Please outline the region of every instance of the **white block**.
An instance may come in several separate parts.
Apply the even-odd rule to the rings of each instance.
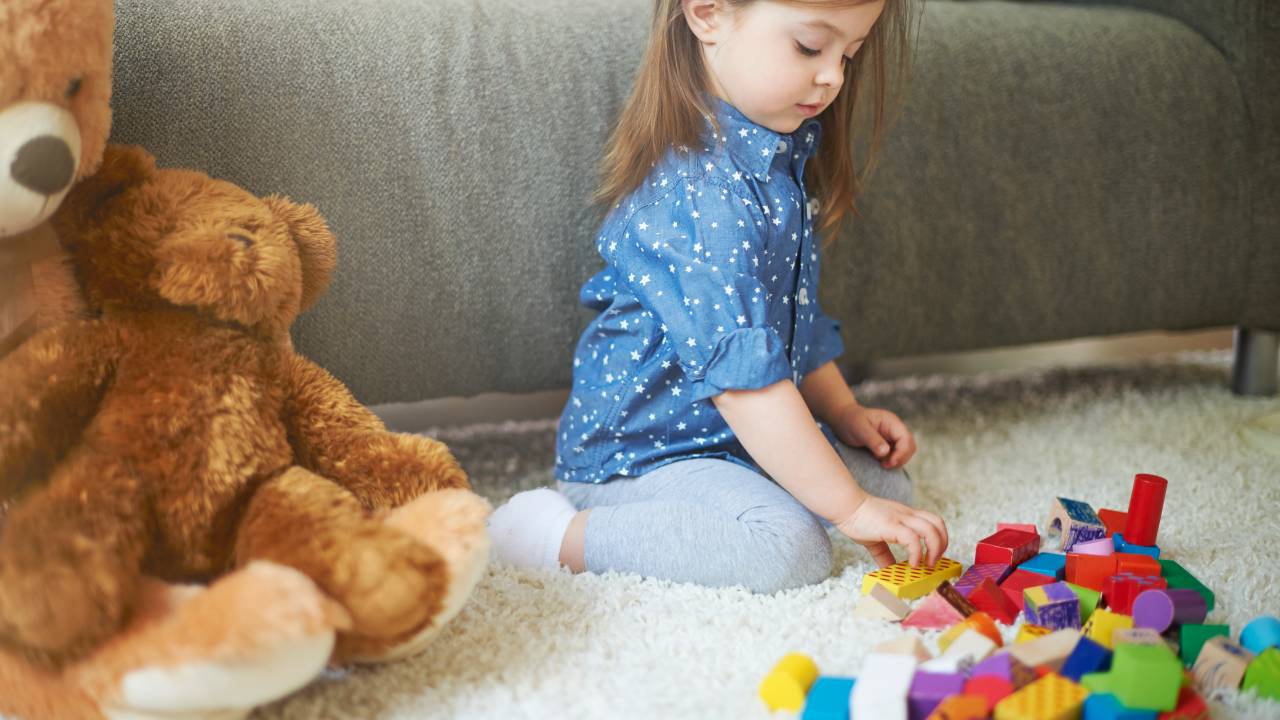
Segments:
[[[866,659],[850,699],[850,714],[852,718],[874,718],[878,720],[908,720],[907,698],[918,663],[913,655],[877,653],[872,652]]]

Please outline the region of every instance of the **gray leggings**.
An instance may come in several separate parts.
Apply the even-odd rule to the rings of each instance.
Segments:
[[[603,484],[558,482],[558,488],[580,510],[591,508],[586,528],[584,552],[586,569],[596,573],[614,570],[680,582],[690,582],[716,587],[742,585],[754,592],[768,593],[820,582],[831,573],[832,551],[826,528],[831,525],[809,511],[780,486],[762,474],[732,462],[708,457],[673,462],[636,478],[616,477]],[[913,495],[911,479],[904,469],[884,470],[866,449],[838,445],[837,450],[863,488],[875,495],[910,504]]]

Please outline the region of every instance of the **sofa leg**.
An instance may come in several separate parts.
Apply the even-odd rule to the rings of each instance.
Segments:
[[[1280,354],[1280,332],[1241,327],[1235,328],[1234,361],[1232,376],[1232,389],[1235,394],[1250,396],[1275,396],[1278,391],[1277,367]]]

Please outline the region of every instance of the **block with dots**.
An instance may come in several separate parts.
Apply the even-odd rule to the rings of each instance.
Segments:
[[[862,593],[866,595],[877,582],[882,584],[898,597],[905,599],[915,599],[928,594],[937,588],[943,581],[959,577],[962,570],[960,563],[945,557],[939,559],[937,564],[933,566],[922,564],[913,568],[905,561],[868,573],[863,578]]]
[[[1084,688],[1066,679],[1054,672],[1050,672],[1041,678],[1002,700],[996,705],[994,717],[998,720],[1039,720],[1043,718],[1058,718],[1079,717],[1088,691]]]

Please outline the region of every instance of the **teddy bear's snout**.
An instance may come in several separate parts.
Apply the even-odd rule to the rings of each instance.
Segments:
[[[0,110],[0,237],[15,235],[36,226],[51,215],[74,180],[80,160],[81,138],[75,117],[64,108],[44,102],[24,101]]]
[[[39,194],[49,196],[59,193],[70,184],[75,170],[75,159],[68,144],[59,137],[44,135],[28,141],[18,149],[10,168],[10,176],[20,185]]]

